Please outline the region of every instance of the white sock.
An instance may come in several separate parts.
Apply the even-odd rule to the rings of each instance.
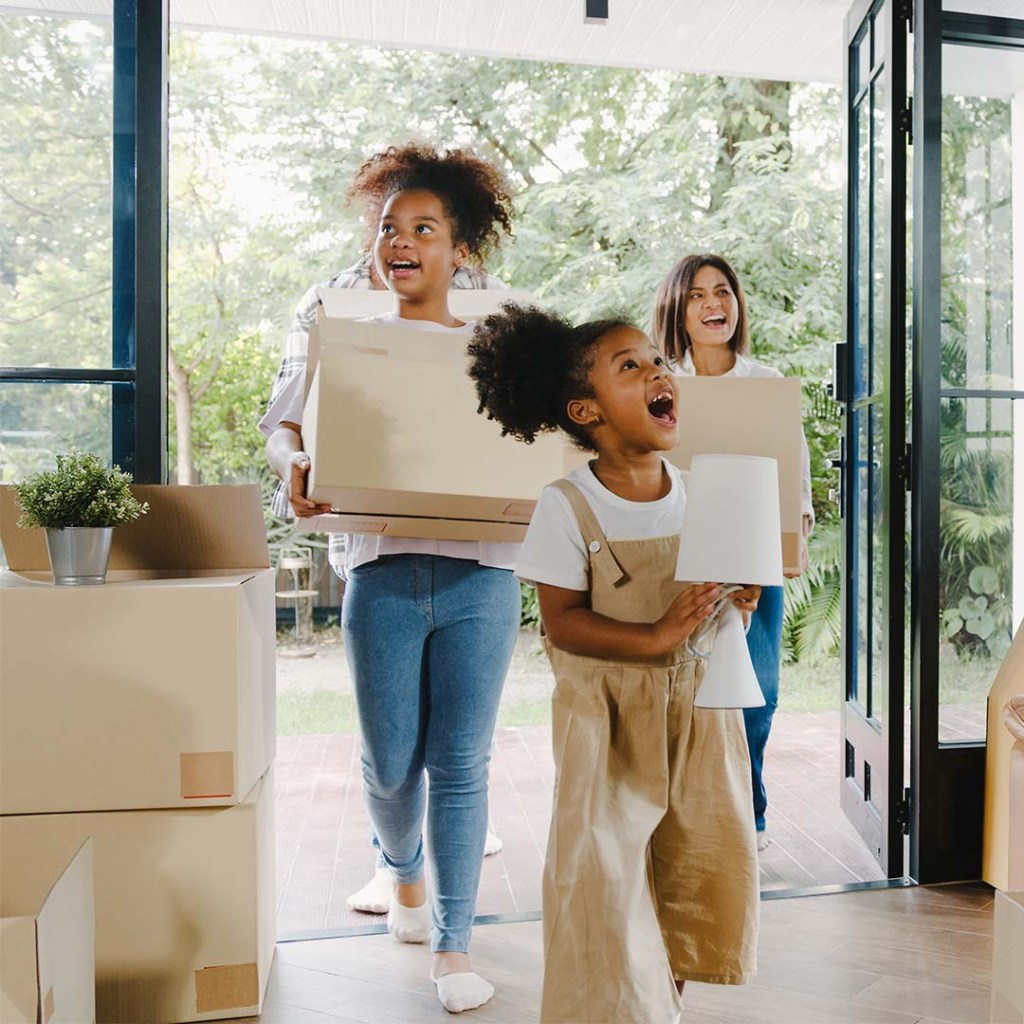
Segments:
[[[388,915],[388,930],[398,941],[408,943],[422,943],[427,941],[430,935],[431,921],[430,899],[426,899],[419,907],[407,907],[398,902],[396,894],[392,891]]]
[[[458,1013],[476,1008],[485,1004],[493,997],[494,989],[490,983],[474,972],[447,974],[433,979],[441,1002],[450,1013]]]
[[[388,912],[393,884],[390,870],[386,867],[378,867],[370,881],[360,889],[347,898],[347,906],[349,910],[377,914],[384,914]]]
[[[488,829],[485,840],[484,857],[491,856],[500,852],[503,848],[503,842],[498,836]]]

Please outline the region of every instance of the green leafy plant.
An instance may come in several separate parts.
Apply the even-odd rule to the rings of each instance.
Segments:
[[[520,623],[521,627],[525,627],[538,629],[540,624],[540,614],[538,597],[536,588],[530,584],[521,581],[521,614]]]
[[[808,543],[810,565],[808,571],[799,577],[785,581],[785,621],[783,633],[783,655],[786,663],[807,659],[812,661],[834,655],[839,648],[842,624],[841,528],[838,519],[818,524]]]
[[[138,501],[132,494],[130,488],[132,477],[115,466],[109,469],[97,456],[74,450],[68,454],[56,456],[56,469],[39,473],[14,486],[22,511],[17,525],[27,528],[63,529],[73,527],[113,527],[136,519],[148,511],[148,503]]]

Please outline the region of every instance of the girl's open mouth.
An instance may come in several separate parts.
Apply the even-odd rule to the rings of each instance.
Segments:
[[[711,327],[721,327],[726,325],[726,317],[722,314],[714,314],[701,321],[703,325]]]
[[[419,269],[419,264],[413,261],[407,260],[396,260],[388,263],[389,273],[396,277],[406,277]]]
[[[648,403],[648,409],[650,414],[661,423],[668,426],[673,426],[677,423],[674,411],[674,399],[672,393],[667,391],[658,395],[655,399]]]

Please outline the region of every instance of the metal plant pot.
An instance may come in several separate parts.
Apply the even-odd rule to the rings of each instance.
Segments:
[[[60,529],[46,529],[46,535],[50,561],[55,584],[67,586],[95,585],[105,583],[114,527],[79,527]]]

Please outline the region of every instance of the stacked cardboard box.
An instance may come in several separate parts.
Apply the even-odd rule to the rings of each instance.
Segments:
[[[997,892],[995,896],[995,911],[991,1006],[990,1018],[991,1024],[1024,1024],[1024,911],[1024,891],[1012,893]]]
[[[108,583],[99,587],[63,588],[51,585],[41,531],[18,530],[12,494],[0,490],[0,534],[10,569],[0,581],[0,892],[22,892],[58,875],[69,849],[91,836],[95,855],[96,1009],[98,1021],[178,1022],[240,1016],[259,1012],[273,954],[274,904],[271,765],[274,754],[274,581],[266,545],[258,487],[139,487],[135,491],[152,506],[148,516],[116,530]]]
[[[988,697],[987,720],[985,805],[983,841],[983,879],[995,888],[1003,891],[1024,889],[1024,745],[1006,725],[1004,719],[1008,703],[1024,691],[1024,623],[1018,631],[990,689]]]
[[[23,880],[16,886],[5,886],[0,893],[0,1020],[6,1024],[46,1022],[50,1024],[86,1024],[95,1020],[94,919],[93,896],[93,849],[90,839],[82,843],[62,869],[36,871],[33,881]],[[56,848],[54,860],[62,856],[61,850]]]

